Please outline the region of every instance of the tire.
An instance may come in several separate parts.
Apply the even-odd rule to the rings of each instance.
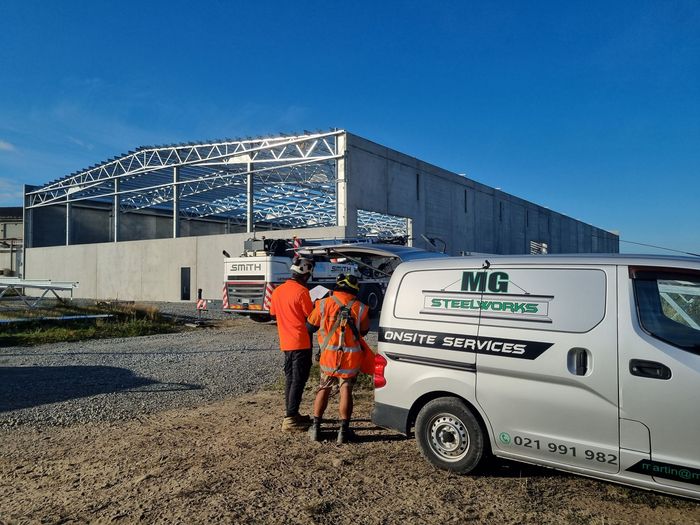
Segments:
[[[373,284],[369,284],[364,287],[359,295],[360,300],[369,307],[369,313],[370,317],[376,317],[381,310],[384,296],[380,286]]]
[[[421,454],[433,465],[441,469],[461,474],[468,474],[477,467],[485,455],[484,446],[484,433],[478,421],[469,408],[459,399],[451,397],[443,397],[432,400],[421,409],[417,417],[415,434]]]
[[[264,323],[268,322],[272,320],[271,316],[267,314],[263,314],[259,315],[249,315],[250,319],[254,321],[260,323]]]

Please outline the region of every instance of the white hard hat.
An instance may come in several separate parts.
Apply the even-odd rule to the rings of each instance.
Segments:
[[[296,257],[291,265],[290,270],[295,273],[301,275],[311,274],[313,270],[314,266],[313,260],[302,257]]]

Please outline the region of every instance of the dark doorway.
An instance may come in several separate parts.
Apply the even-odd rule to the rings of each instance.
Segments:
[[[181,267],[181,300],[190,301],[190,293],[191,289],[190,285],[191,271],[190,267]]]

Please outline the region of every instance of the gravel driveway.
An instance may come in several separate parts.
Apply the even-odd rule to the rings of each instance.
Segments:
[[[215,304],[201,316],[205,320],[228,320],[222,328],[200,328],[189,332],[142,337],[49,344],[35,347],[14,347],[0,348],[0,429],[22,425],[68,425],[76,423],[125,420],[167,409],[194,406],[258,390],[282,379],[283,356],[279,350],[275,323],[260,324],[243,317],[222,313],[219,305]],[[167,315],[184,320],[196,315],[194,303],[148,303]],[[376,330],[367,336],[369,344],[376,344]]]
[[[28,348],[20,347],[0,348],[0,428],[19,424],[66,425],[79,422],[123,420],[165,409],[192,406],[252,391],[271,384],[281,377],[283,359],[277,345],[276,325],[258,325],[248,319],[235,319],[225,328],[202,328],[190,332],[142,337],[51,344]]]

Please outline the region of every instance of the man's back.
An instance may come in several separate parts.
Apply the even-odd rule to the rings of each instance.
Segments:
[[[313,309],[308,289],[292,278],[273,290],[270,313],[276,317],[280,342],[280,347],[282,351],[307,349],[311,348],[311,341],[306,328],[306,319]]]
[[[369,329],[369,309],[365,304],[357,300],[355,296],[345,292],[340,291],[336,291],[333,296],[322,299],[318,306],[309,318],[310,323],[321,327],[318,333],[319,342],[320,344],[323,340],[332,329],[335,323],[341,308],[336,300],[346,306],[351,303],[351,314],[357,330],[359,334],[366,334]],[[340,342],[338,333],[333,334],[328,342],[333,345],[338,345],[355,346],[359,345],[359,340],[354,336],[354,332],[349,326],[344,332],[345,336],[344,341]]]

